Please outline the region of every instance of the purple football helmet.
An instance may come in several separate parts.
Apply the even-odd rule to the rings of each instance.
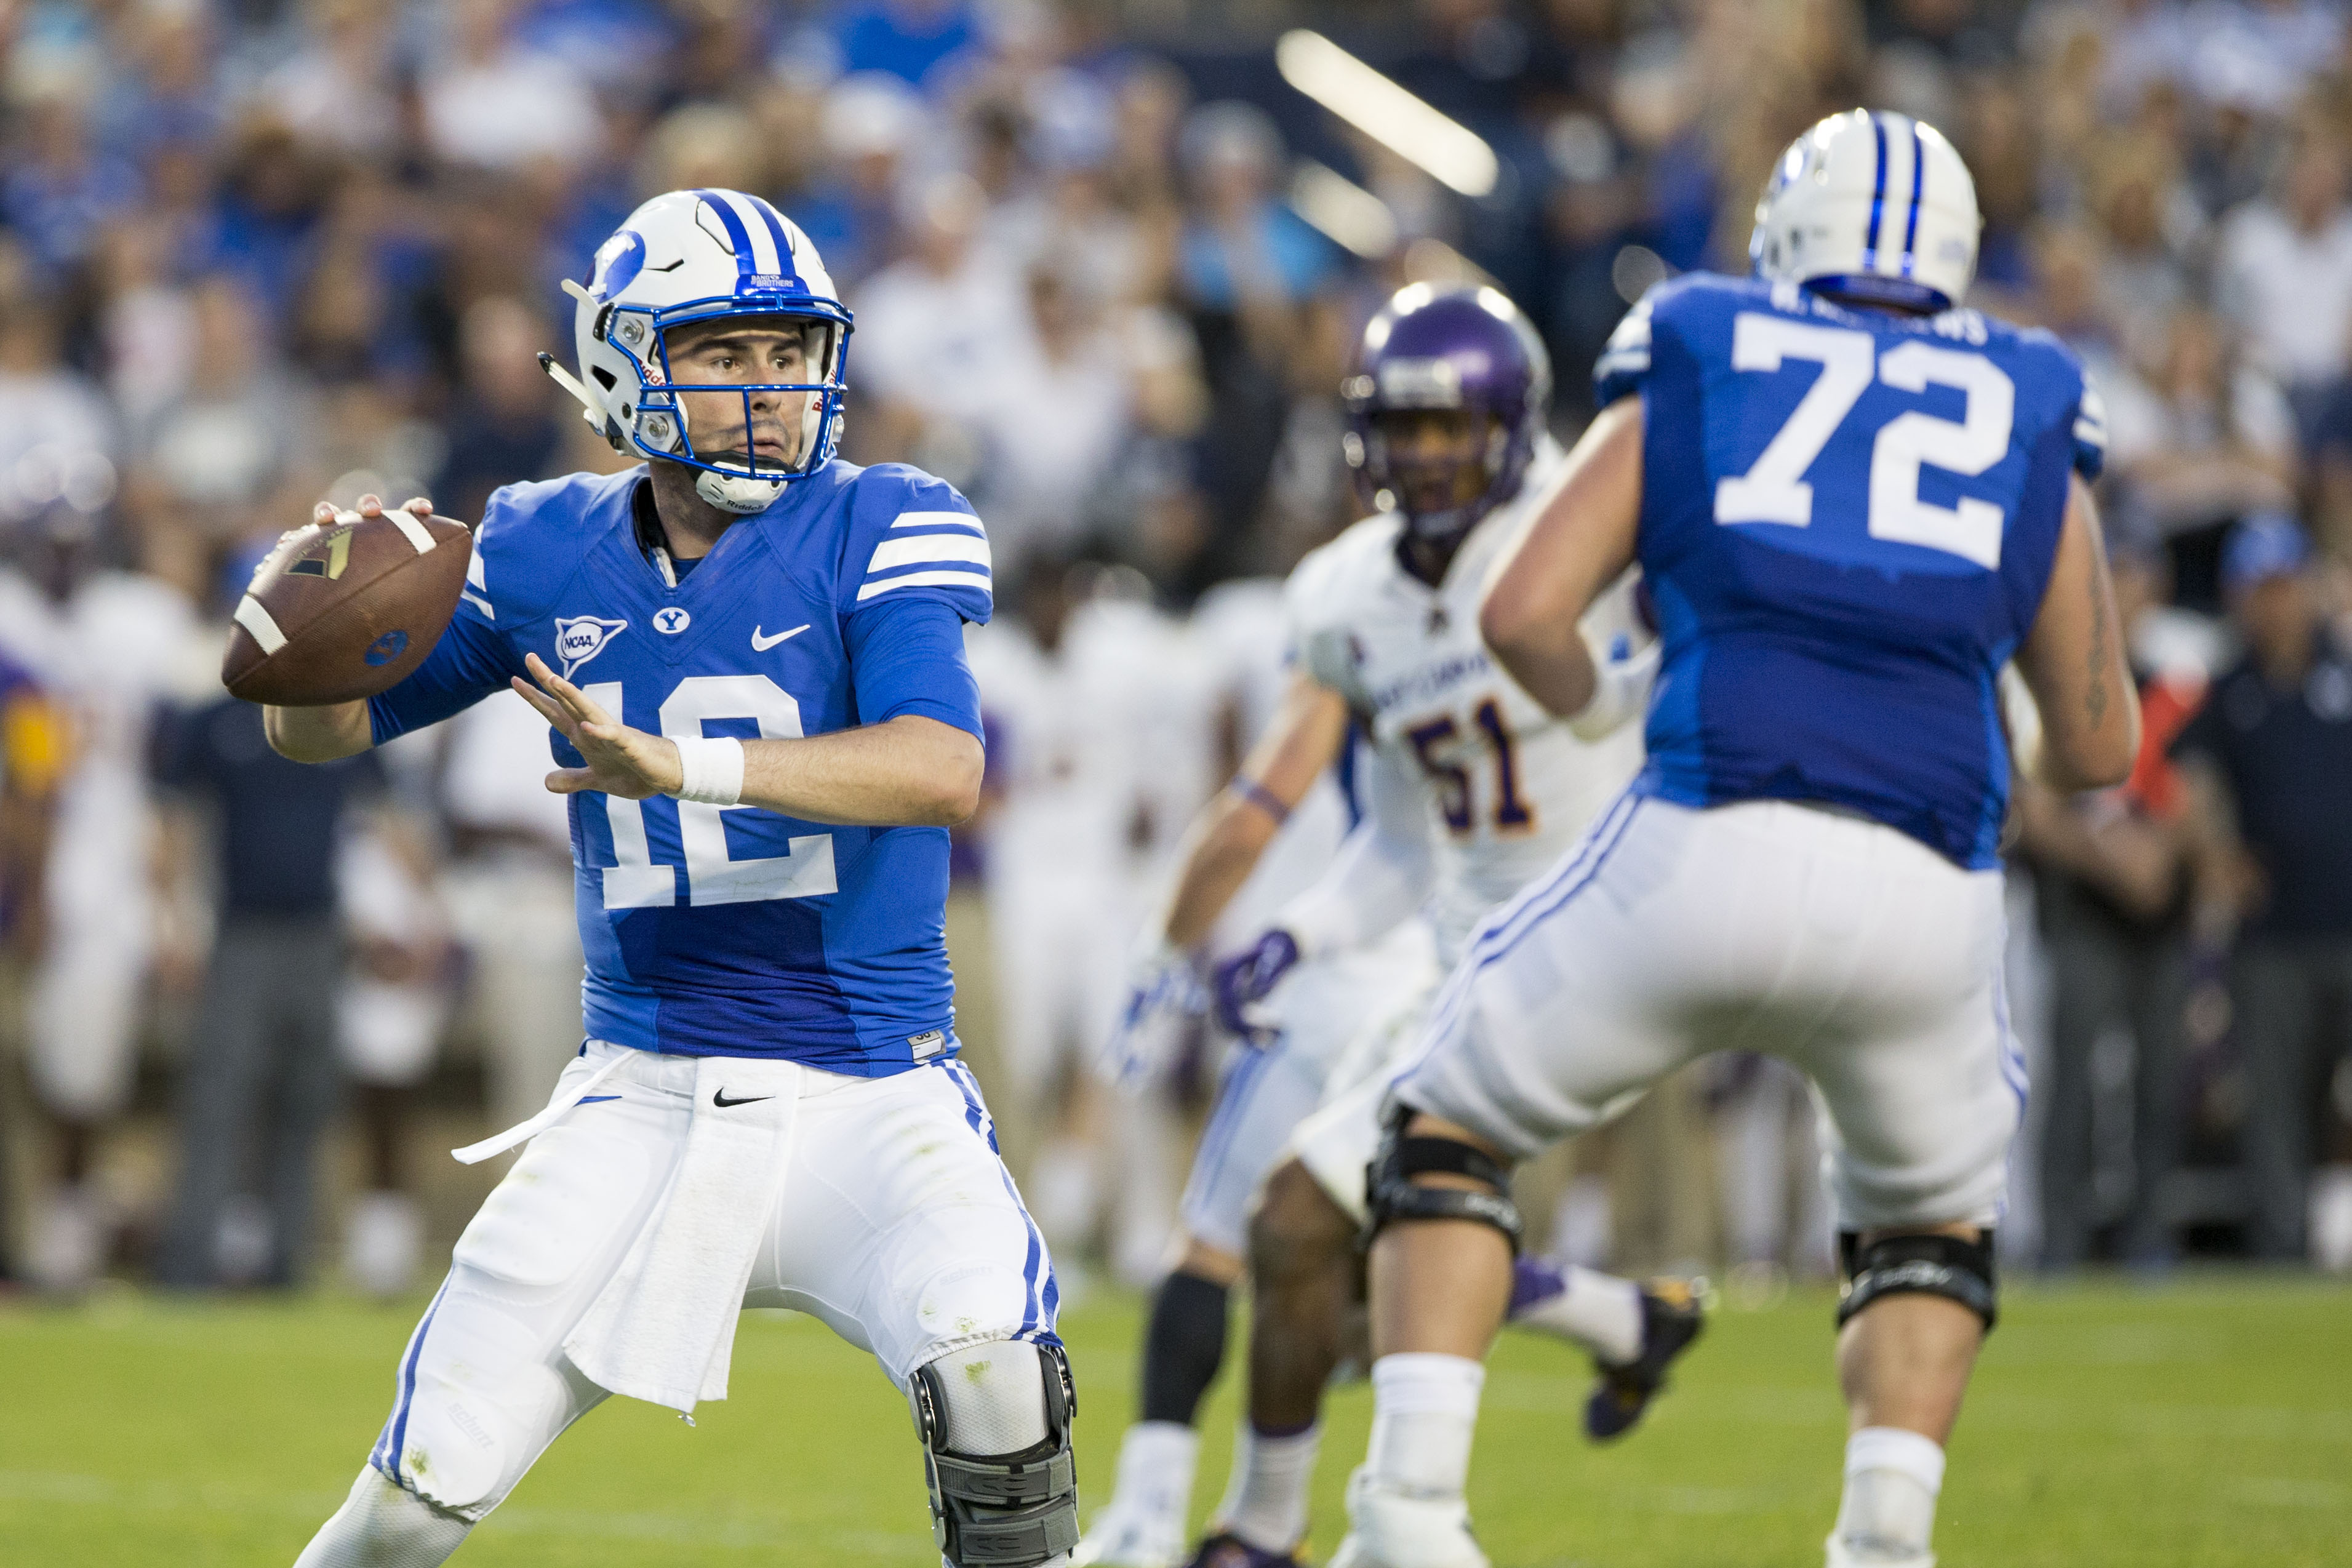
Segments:
[[[1457,537],[1516,494],[1546,426],[1551,382],[1548,353],[1530,323],[1508,299],[1494,288],[1440,289],[1419,282],[1399,291],[1366,326],[1358,371],[1341,385],[1351,425],[1343,447],[1369,505],[1403,510],[1415,534],[1437,540]],[[1482,459],[1486,482],[1474,498],[1435,510],[1413,510],[1379,419],[1382,415],[1428,409],[1462,410],[1491,416]]]

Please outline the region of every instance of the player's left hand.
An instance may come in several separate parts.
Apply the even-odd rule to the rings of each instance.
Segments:
[[[1249,948],[1214,965],[1213,990],[1217,1016],[1226,1030],[1257,1049],[1269,1046],[1279,1032],[1256,1005],[1271,993],[1301,956],[1296,937],[1279,927],[1265,931]]]
[[[536,653],[527,656],[527,668],[542,690],[516,677],[511,686],[583,756],[586,766],[557,770],[546,775],[546,788],[557,794],[595,792],[634,800],[675,792],[683,785],[683,769],[677,745],[671,740],[625,726],[615,720],[575,685],[557,674]]]

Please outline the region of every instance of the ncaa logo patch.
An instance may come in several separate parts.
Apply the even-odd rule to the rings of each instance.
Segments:
[[[562,675],[569,680],[577,668],[595,657],[611,639],[628,627],[626,620],[611,620],[592,616],[556,619],[555,652],[562,664]]]
[[[656,612],[652,618],[655,629],[665,634],[675,635],[684,632],[690,626],[691,618],[689,613],[683,608],[669,606]]]

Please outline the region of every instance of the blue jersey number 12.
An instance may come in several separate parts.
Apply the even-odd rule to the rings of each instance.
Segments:
[[[734,859],[730,853],[721,813],[744,808],[677,801],[688,903],[697,907],[828,894],[838,890],[831,835],[792,837],[786,857]],[[798,703],[764,674],[691,677],[681,681],[658,710],[662,734],[675,739],[702,737],[705,720],[753,720],[762,739],[799,738],[803,732]],[[641,801],[604,795],[617,864],[602,871],[604,909],[673,907],[678,900],[676,868],[652,861]],[[606,681],[583,688],[589,698],[613,715],[623,712],[623,683]]]
[[[1867,531],[1874,537],[1944,551],[1993,571],[1999,567],[2005,516],[2001,507],[1979,498],[1962,498],[1952,508],[1928,503],[1918,495],[1919,469],[1926,465],[1972,478],[1999,463],[2008,449],[2014,419],[2014,383],[1985,355],[1916,339],[1880,353],[1872,333],[1744,311],[1734,320],[1732,368],[1776,374],[1790,358],[1815,362],[1823,368],[1746,474],[1718,479],[1714,517],[1719,524],[1766,522],[1803,527],[1812,521],[1813,489],[1803,478],[1874,380],[1900,391],[1921,392],[1933,384],[1965,394],[1965,418],[1958,423],[1913,409],[1882,425],[1873,444],[1867,494]]]

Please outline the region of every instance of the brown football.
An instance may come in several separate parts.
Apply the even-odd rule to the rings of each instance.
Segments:
[[[413,672],[441,637],[463,593],[471,555],[471,531],[454,520],[388,510],[377,518],[342,511],[332,523],[312,523],[289,536],[261,564],[236,611],[233,635],[223,663],[222,681],[232,695],[249,701],[283,706],[320,706],[373,697]]]

